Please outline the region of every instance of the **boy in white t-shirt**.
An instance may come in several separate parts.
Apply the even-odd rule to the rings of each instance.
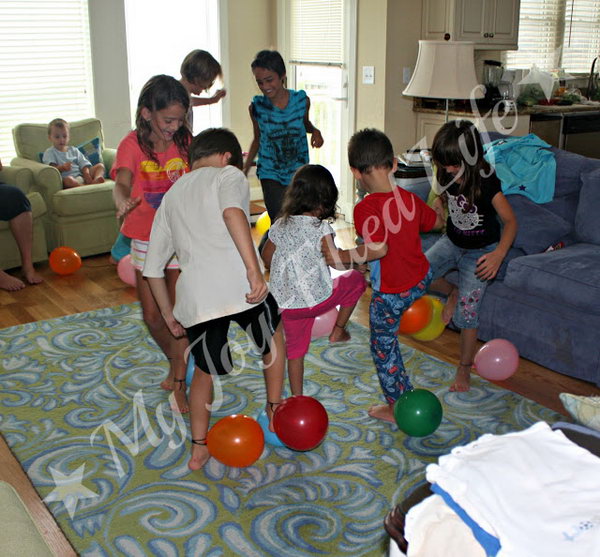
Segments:
[[[154,219],[143,272],[170,331],[176,338],[187,334],[196,365],[189,396],[192,437],[192,455],[188,465],[193,471],[201,468],[209,458],[206,440],[213,397],[213,377],[229,373],[233,367],[228,346],[227,334],[231,321],[236,321],[249,335],[263,356],[267,397],[267,415],[271,421],[276,406],[280,401],[284,375],[285,349],[278,307],[267,286],[250,233],[249,214],[249,187],[241,168],[243,162],[241,148],[234,134],[228,130],[212,128],[204,131],[195,137],[190,147],[191,172],[181,177],[165,195]],[[164,266],[175,252],[182,272],[177,283],[175,307],[171,303],[164,278]]]
[[[105,168],[102,163],[93,165],[78,148],[69,145],[70,137],[70,127],[67,121],[57,117],[48,124],[48,137],[53,145],[45,151],[42,158],[43,163],[56,167],[60,172],[64,189],[85,185],[103,183]]]

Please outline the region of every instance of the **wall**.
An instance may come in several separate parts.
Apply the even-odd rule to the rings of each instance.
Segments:
[[[259,94],[250,66],[255,54],[262,49],[276,48],[276,0],[228,0],[226,5],[227,21],[223,23],[228,34],[228,40],[223,46],[222,62],[224,67],[225,85],[228,92],[228,120],[223,123],[235,132],[244,150],[249,148],[253,135],[252,125],[248,112],[248,107],[253,96]]]
[[[102,121],[105,144],[109,147],[115,147],[131,128],[130,111],[130,96],[128,76],[127,54],[124,0],[103,0],[101,1],[89,1],[89,11],[95,106],[96,116]]]

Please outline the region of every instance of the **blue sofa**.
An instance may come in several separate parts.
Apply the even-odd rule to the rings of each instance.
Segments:
[[[600,385],[600,160],[588,158],[552,147],[556,160],[556,179],[554,199],[550,202],[538,205],[522,195],[506,195],[516,214],[519,225],[517,237],[496,279],[489,285],[482,303],[479,338],[484,341],[496,338],[508,339],[517,347],[521,356],[558,372]],[[552,252],[545,249],[562,241],[565,246]],[[433,237],[424,239],[424,249],[431,244]],[[492,140],[503,136],[490,134]]]

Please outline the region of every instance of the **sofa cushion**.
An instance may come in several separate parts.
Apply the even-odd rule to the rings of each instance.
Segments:
[[[112,194],[114,186],[114,182],[108,180],[101,184],[94,184],[81,186],[62,190],[56,193],[52,198],[53,209],[56,214],[62,216],[79,216],[90,213],[97,213],[103,211],[115,211],[115,207]]]
[[[575,231],[578,239],[584,242],[600,245],[600,224],[598,218],[598,211],[600,207],[600,168],[582,175],[582,185],[580,193],[578,206],[575,218]]]
[[[513,246],[521,249],[527,254],[539,253],[544,251],[569,233],[572,227],[569,222],[540,205],[521,195],[506,195],[507,199],[514,211],[518,222],[518,230]]]
[[[557,250],[515,258],[510,263],[503,283],[514,290],[546,300],[551,304],[564,304],[588,314],[600,315],[600,247],[592,244],[580,243]]]

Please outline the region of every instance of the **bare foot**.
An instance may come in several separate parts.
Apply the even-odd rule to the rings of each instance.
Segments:
[[[471,365],[464,365],[460,364],[457,368],[454,384],[448,389],[452,392],[465,392],[470,390],[470,381]]]
[[[174,390],[174,382],[172,372],[169,372],[169,374],[167,378],[160,383],[160,386],[163,390],[172,391]]]
[[[29,269],[23,268],[23,272],[25,276],[27,282],[32,285],[37,284],[43,282],[43,278],[35,272],[34,268],[32,267]]]
[[[191,457],[188,463],[189,469],[193,471],[198,470],[203,467],[210,457],[210,454],[205,444],[199,444],[192,442],[192,452]]]
[[[189,412],[189,406],[187,398],[186,389],[186,379],[179,380],[174,378],[173,383],[174,387],[172,392],[169,396],[169,400],[171,404],[171,409],[176,412],[183,414]]]
[[[393,410],[393,404],[383,404],[381,405],[375,405],[368,409],[368,413],[370,417],[381,420],[387,421],[392,423],[396,423]]]
[[[329,343],[342,342],[346,342],[350,340],[351,336],[349,332],[343,327],[335,325],[329,337]]]
[[[442,321],[446,324],[450,323],[456,307],[458,298],[458,292],[456,288],[453,288],[448,297],[445,305],[442,311],[441,318],[442,316]]]
[[[101,176],[100,176],[95,179],[94,179],[92,183],[97,184],[104,183],[105,181],[105,179]]]
[[[12,276],[1,270],[0,271],[0,289],[8,291],[17,291],[22,289],[26,286],[24,282],[17,278]]]

